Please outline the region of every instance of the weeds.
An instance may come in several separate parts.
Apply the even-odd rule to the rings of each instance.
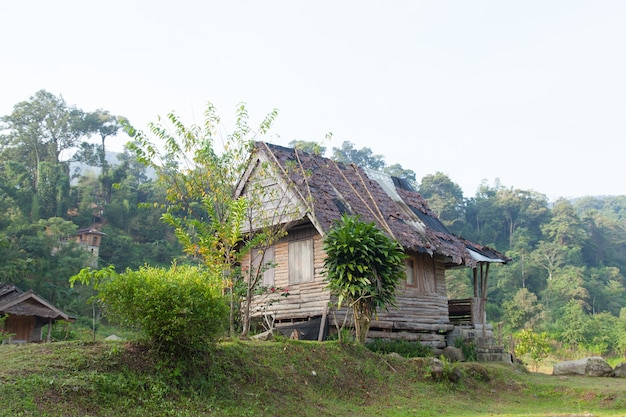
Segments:
[[[3,400],[0,416],[28,416],[69,417],[88,416],[135,417],[148,415],[169,416],[229,416],[252,415],[266,416],[283,415],[314,416],[345,415],[464,415],[547,415],[551,412],[577,413],[579,408],[598,416],[619,415],[624,404],[623,393],[626,389],[626,380],[617,378],[571,378],[564,380],[526,373],[516,372],[511,366],[471,363],[452,363],[444,359],[391,359],[357,345],[335,342],[286,341],[282,342],[237,342],[218,343],[208,351],[198,354],[179,369],[166,369],[155,354],[145,346],[129,343],[89,343],[71,342],[22,346],[0,346],[0,396]],[[423,370],[432,362],[441,362],[441,379],[437,382]],[[450,382],[460,371],[464,374],[462,386]]]
[[[473,362],[477,361],[477,349],[474,340],[468,340],[461,337],[457,337],[454,341],[454,347],[461,349],[465,358],[465,360],[469,362]]]
[[[417,357],[428,357],[433,355],[431,348],[420,343],[420,342],[401,340],[396,340],[374,339],[373,341],[369,342],[365,345],[370,351],[384,354],[388,354],[394,352],[406,358]]]

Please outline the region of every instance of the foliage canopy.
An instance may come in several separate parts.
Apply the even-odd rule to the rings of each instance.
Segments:
[[[344,301],[352,308],[357,340],[361,343],[365,342],[371,320],[378,309],[394,305],[396,286],[405,275],[404,263],[405,255],[400,244],[386,235],[372,222],[363,222],[353,216],[343,216],[328,233],[324,239],[324,249],[327,255],[324,263],[327,285],[331,292],[338,297],[338,307],[340,308]]]

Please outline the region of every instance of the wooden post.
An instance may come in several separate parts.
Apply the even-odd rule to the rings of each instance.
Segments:
[[[324,334],[326,321],[327,319],[327,314],[328,306],[325,306],[322,315],[320,326],[318,337],[318,342],[324,341],[323,340]]]
[[[515,363],[517,359],[515,355],[515,342],[512,335],[510,335],[509,338],[509,343],[510,355],[511,353],[513,363]]]
[[[483,326],[482,332],[484,337],[486,337],[486,302],[487,298],[488,282],[489,270],[490,264],[486,262],[486,266],[484,276],[482,279],[481,307],[481,319]],[[483,275],[482,272],[482,264],[481,267],[481,275]]]
[[[51,318],[49,318],[48,323],[48,329],[46,342],[51,342],[51,334],[52,326],[53,322]]]
[[[473,283],[474,297],[477,298],[478,298],[478,285],[477,272],[477,268],[474,268],[473,271]]]

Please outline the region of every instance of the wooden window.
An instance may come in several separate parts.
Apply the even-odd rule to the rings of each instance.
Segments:
[[[415,260],[411,258],[407,259],[406,259],[405,263],[406,273],[406,286],[415,286],[416,284],[415,267]]]
[[[435,293],[436,291],[435,266],[434,259],[430,256],[426,254],[418,254],[412,256],[406,260],[405,266],[406,270],[406,287],[415,287],[419,293]]]
[[[263,272],[262,285],[267,287],[271,287],[275,285],[274,280],[275,272],[274,274],[275,268],[274,264],[275,258],[275,252],[273,247],[268,248],[264,250],[266,251],[261,251],[257,249],[253,249],[251,254],[252,258],[252,264],[255,271],[260,265],[265,269]]]
[[[436,293],[435,265],[434,258],[427,254],[418,254],[416,259],[417,285],[419,291],[423,293]]]
[[[305,240],[301,240],[289,242],[288,247],[288,259],[289,285],[313,281],[314,277],[314,264],[313,239],[307,239]]]

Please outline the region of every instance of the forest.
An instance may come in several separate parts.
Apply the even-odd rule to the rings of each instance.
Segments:
[[[80,318],[77,325],[89,325],[93,311],[87,301],[91,294],[89,287],[71,287],[68,280],[94,261],[91,254],[69,239],[79,229],[96,227],[104,233],[97,262],[99,268],[113,267],[118,273],[146,265],[167,267],[173,262],[194,263],[178,241],[173,228],[162,220],[166,207],[167,189],[128,148],[112,162],[106,147],[110,141],[119,140],[132,127],[129,120],[102,110],[87,112],[65,102],[63,98],[41,89],[28,99],[15,105],[11,114],[0,117],[0,283],[12,283],[25,290],[32,289],[65,311]],[[406,179],[420,192],[445,225],[456,235],[494,248],[513,259],[508,265],[493,268],[490,274],[487,319],[509,334],[525,329],[547,333],[554,344],[562,348],[604,355],[626,355],[626,293],[624,275],[626,268],[626,196],[583,196],[551,202],[540,192],[484,181],[473,196],[464,196],[460,187],[441,171],[427,175],[418,180],[411,169],[387,163],[382,155],[376,155],[368,148],[358,148],[350,141],[330,150],[330,158],[386,172]],[[471,297],[470,270],[457,269],[446,272],[449,298]],[[327,154],[327,147],[315,142],[293,141],[289,144],[308,152]]]

